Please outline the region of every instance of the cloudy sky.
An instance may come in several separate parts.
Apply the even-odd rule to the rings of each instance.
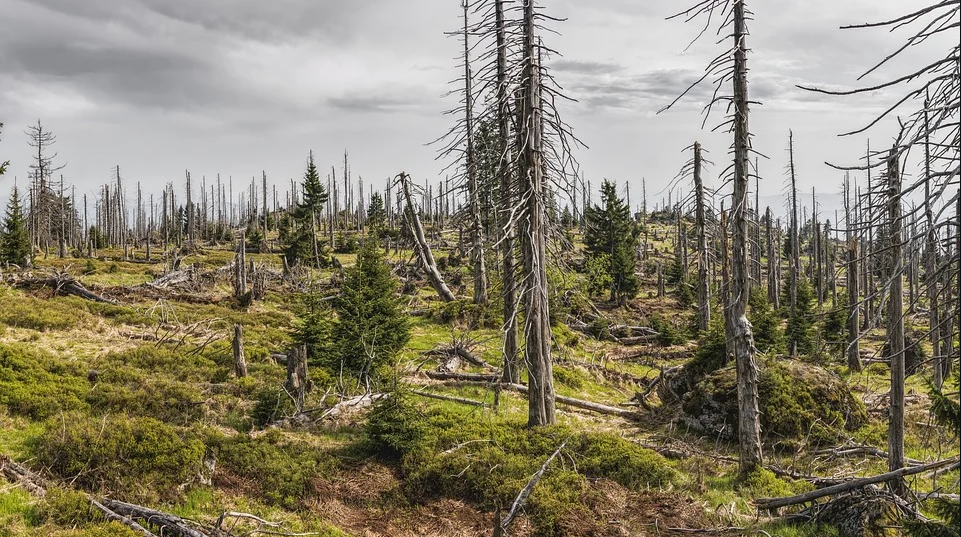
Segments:
[[[13,162],[4,183],[25,178],[30,155],[23,129],[39,119],[58,136],[57,152],[67,181],[92,194],[118,164],[129,185],[139,181],[155,193],[189,169],[194,177],[220,175],[244,181],[263,170],[280,185],[301,174],[307,150],[313,149],[320,164],[337,164],[347,148],[355,173],[376,184],[404,169],[419,179],[437,177],[443,167],[426,143],[444,133],[452,120],[442,112],[455,104],[442,96],[457,75],[458,42],[443,34],[458,27],[459,0],[0,0],[0,121],[4,122],[0,156]],[[644,176],[653,202],[687,158],[680,150],[699,139],[716,162],[711,179],[724,168],[729,137],[709,131],[720,115],[702,129],[698,112],[707,94],[698,91],[674,109],[656,116],[722,50],[710,34],[685,52],[698,27],[666,18],[685,3],[624,0],[543,0],[550,14],[567,20],[554,26],[561,35],[545,35],[546,43],[564,56],[550,59],[558,81],[577,103],[565,103],[561,112],[588,148],[576,152],[583,171],[596,187],[602,177],[630,183],[636,193]],[[756,0],[750,40],[750,97],[763,102],[751,115],[756,148],[771,158],[760,163],[762,200],[780,209],[789,128],[794,130],[798,179],[803,190],[838,193],[840,174],[823,165],[824,160],[851,163],[864,151],[865,137],[839,139],[836,134],[865,124],[890,101],[891,95],[832,99],[795,89],[798,82],[840,88],[855,84],[858,74],[901,44],[906,35],[878,30],[838,30],[839,25],[883,19],[902,13],[920,2],[897,0]],[[878,82],[933,51],[927,47],[863,83]],[[870,133],[877,148],[890,143],[893,132],[883,126]]]

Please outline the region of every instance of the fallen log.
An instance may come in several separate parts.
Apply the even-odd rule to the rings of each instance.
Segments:
[[[24,288],[47,287],[52,288],[56,294],[74,295],[92,301],[101,303],[116,304],[115,300],[104,297],[93,292],[84,287],[81,283],[66,275],[59,275],[54,277],[42,278],[24,278],[16,279],[13,283],[16,287]]]
[[[210,536],[190,527],[185,520],[178,516],[133,504],[111,499],[104,499],[100,502],[110,510],[121,516],[137,521],[138,520],[159,528],[162,535],[173,537],[208,537]]]
[[[427,371],[425,375],[434,380],[458,380],[472,382],[481,382],[490,383],[498,381],[501,375],[495,374],[471,373],[465,373],[441,371]]]
[[[108,520],[120,522],[135,531],[147,537],[157,537],[155,534],[133,520],[119,514],[108,508],[93,498],[88,498],[90,504],[103,513]]]
[[[42,498],[46,493],[46,483],[40,476],[4,455],[0,454],[0,474],[12,482],[17,483],[29,493]]]
[[[853,479],[847,482],[788,497],[774,498],[759,498],[754,500],[754,505],[760,509],[773,509],[806,502],[826,496],[838,494],[870,485],[904,477],[947,466],[957,467],[960,460],[956,457],[933,462],[910,468],[905,468],[870,477]]]
[[[478,407],[485,407],[488,405],[481,401],[464,398],[433,393],[420,390],[414,390],[410,392],[423,397],[429,398],[460,403]]]
[[[508,513],[503,519],[495,520],[494,537],[504,537],[508,528],[517,514],[523,506],[533,489],[540,480],[552,461],[554,460],[564,447],[569,439],[568,436],[543,464],[539,470],[531,477],[524,487],[519,493],[512,505]]]
[[[325,419],[337,417],[351,409],[362,408],[368,407],[378,400],[388,397],[387,393],[367,393],[362,395],[349,398],[343,400],[324,412],[316,421],[321,421]]]
[[[638,419],[642,415],[633,411],[606,405],[559,395],[555,395],[555,401],[566,405],[607,415],[612,415],[632,419]],[[528,394],[528,387],[520,384],[507,383],[499,385],[503,388],[523,394]]]

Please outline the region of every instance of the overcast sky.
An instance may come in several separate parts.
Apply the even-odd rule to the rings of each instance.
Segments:
[[[312,148],[321,167],[340,163],[344,149],[350,152],[353,171],[376,185],[403,169],[419,180],[437,176],[443,167],[426,143],[444,133],[452,119],[441,114],[455,103],[442,97],[457,72],[458,43],[443,32],[457,30],[460,0],[0,0],[0,121],[4,121],[0,157],[13,161],[4,183],[26,178],[30,155],[23,129],[39,119],[58,136],[57,153],[67,181],[92,194],[118,164],[129,185],[139,181],[156,193],[169,181],[181,182],[186,169],[195,177],[220,175],[244,182],[264,169],[270,180],[282,184],[302,174],[305,156]],[[602,177],[630,183],[637,194],[644,176],[652,203],[688,157],[680,151],[697,139],[712,153],[711,182],[725,166],[729,136],[709,132],[719,115],[702,130],[698,111],[707,94],[701,91],[666,113],[654,114],[683,90],[721,49],[711,34],[683,52],[699,28],[666,18],[686,3],[625,0],[544,0],[549,13],[568,20],[554,25],[561,35],[545,35],[545,43],[564,55],[550,59],[557,79],[576,103],[564,103],[561,112],[587,147],[575,155],[596,189]],[[824,160],[852,163],[863,153],[866,136],[839,139],[836,134],[863,125],[890,102],[891,95],[830,98],[796,90],[795,83],[850,87],[861,72],[901,44],[906,35],[878,30],[838,30],[839,25],[884,19],[902,13],[921,2],[898,0],[758,0],[752,4],[756,21],[750,24],[750,89],[752,99],[764,102],[751,111],[755,148],[771,158],[760,163],[762,202],[781,210],[788,128],[794,128],[798,180],[803,191],[840,192],[840,174],[823,165]],[[891,143],[893,132],[882,127],[870,132],[876,148]],[[900,72],[896,65],[862,81],[868,85]],[[904,59],[924,58],[930,48]]]

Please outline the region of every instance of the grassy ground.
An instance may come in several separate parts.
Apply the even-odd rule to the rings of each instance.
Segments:
[[[507,508],[530,477],[565,438],[568,446],[531,497],[513,532],[517,535],[671,535],[689,529],[736,526],[783,537],[833,535],[833,528],[777,523],[752,508],[751,499],[809,490],[808,482],[779,479],[768,473],[737,481],[734,445],[690,431],[678,420],[679,406],[648,398],[654,410],[633,421],[559,407],[559,425],[540,430],[526,429],[527,401],[513,392],[494,393],[489,387],[432,381],[423,374],[438,364],[423,352],[456,341],[470,341],[473,353],[498,367],[502,342],[497,328],[436,302],[424,282],[410,298],[410,309],[428,313],[412,317],[412,338],[391,367],[401,386],[485,402],[484,408],[425,398],[405,389],[370,417],[365,410],[305,428],[263,428],[263,420],[285,404],[280,392],[286,369],[270,356],[288,349],[300,301],[279,287],[245,309],[238,307],[227,280],[185,296],[140,296],[130,288],[163,274],[163,263],[121,262],[122,252],[101,252],[102,259],[38,260],[38,269],[68,272],[99,293],[122,297],[117,305],[0,286],[0,451],[53,479],[54,486],[137,502],[208,523],[229,509],[284,523],[286,530],[330,535],[451,536],[489,534],[494,511]],[[625,310],[599,306],[610,318],[633,324],[649,324],[656,317],[684,335],[677,344],[624,347],[556,326],[556,393],[618,407],[643,389],[637,380],[654,378],[662,369],[685,364],[699,347],[688,332],[694,310],[680,306],[672,296],[657,297],[654,259],[669,263],[666,226],[651,245],[659,254],[643,264],[642,292]],[[0,481],[0,535],[131,535],[128,529],[106,522],[77,505],[77,495],[61,491],[39,500],[13,484]],[[802,438],[765,451],[768,463],[807,474],[855,476],[884,472],[887,462],[876,457],[836,458],[820,454]],[[925,461],[958,453],[958,439],[930,421],[924,378],[918,374],[908,380],[907,456]],[[870,423],[836,440],[837,446],[849,440],[886,449],[886,420],[880,395],[886,391],[887,367],[879,363],[853,375],[831,357],[823,359],[867,405]],[[333,404],[337,373],[314,368],[307,408]],[[234,323],[243,325],[250,377],[238,379],[231,374],[230,330]],[[231,260],[229,249],[212,247],[183,261],[214,269]],[[642,446],[682,446],[694,455],[671,461]],[[201,461],[208,451],[218,459],[211,484],[205,484]],[[935,481],[914,481],[920,491],[958,480],[957,470]],[[278,266],[276,255],[252,254],[253,259]],[[334,269],[313,273],[315,282],[331,278]],[[355,261],[353,253],[336,256],[345,267]],[[390,254],[391,261],[407,261],[409,251]],[[868,348],[881,344],[877,337],[866,340]],[[374,389],[394,389],[393,380]],[[467,275],[466,266],[447,270]]]

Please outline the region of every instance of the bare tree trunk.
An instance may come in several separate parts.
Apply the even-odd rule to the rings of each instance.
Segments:
[[[927,229],[924,259],[926,292],[928,300],[930,337],[934,356],[933,363],[933,376],[932,380],[936,387],[941,388],[946,371],[945,363],[949,363],[949,357],[940,351],[941,339],[941,326],[937,271],[937,237],[934,225],[930,190],[931,174],[930,165],[931,161],[930,148],[930,141],[928,133],[928,104],[926,101],[924,115],[925,132],[924,141],[924,178],[925,196],[924,209]]]
[[[848,369],[852,372],[859,372],[862,368],[859,345],[859,293],[858,286],[859,280],[857,266],[857,240],[854,235],[853,230],[854,223],[851,218],[850,195],[850,188],[849,177],[845,176],[845,212],[847,216],[846,223],[846,236],[848,247],[847,280],[848,304],[848,328],[846,352]]]
[[[248,373],[244,350],[242,328],[241,324],[234,324],[234,333],[232,345],[234,361],[234,373],[239,378],[246,377]]]
[[[288,394],[293,400],[296,413],[302,412],[304,408],[305,395],[308,388],[307,357],[307,349],[306,345],[296,345],[289,353],[287,359],[287,378],[284,387]]]
[[[731,276],[730,263],[731,259],[728,240],[729,226],[729,219],[722,202],[721,213],[720,241],[721,261],[721,301],[723,312],[725,340],[725,354],[723,363],[727,364],[735,354],[734,342],[735,334],[734,319],[730,312],[731,300]]]
[[[507,62],[506,23],[504,15],[504,0],[495,0],[495,11],[497,54],[497,109],[499,151],[500,159],[498,163],[500,209],[498,213],[501,217],[499,221],[502,263],[504,339],[503,354],[503,382],[518,383],[520,379],[520,369],[518,343],[517,312],[518,305],[515,272],[514,225],[509,208],[514,207],[513,184],[514,175],[512,168],[513,159],[510,153],[510,97],[507,90]]]
[[[798,208],[796,178],[794,162],[793,137],[793,131],[789,131],[789,167],[791,186],[791,198],[792,208],[789,235],[791,242],[791,248],[789,293],[790,315],[794,316],[797,305],[797,297],[800,266],[800,238],[798,216]],[[789,344],[789,353],[793,356],[797,356],[797,342],[792,340]]]
[[[891,369],[890,414],[888,442],[888,455],[889,471],[899,470],[905,466],[904,441],[904,385],[905,379],[903,297],[901,261],[901,243],[902,239],[901,222],[901,184],[897,151],[896,147],[891,150],[887,164],[887,188],[888,222],[890,227],[889,266],[890,288],[887,316],[887,332]],[[902,496],[906,491],[905,484],[899,477],[890,483],[892,491]]]
[[[247,293],[247,275],[245,239],[245,233],[241,232],[238,239],[239,243],[237,247],[237,253],[235,261],[235,280],[234,284],[235,288],[235,296],[239,299]]]
[[[484,232],[481,214],[481,206],[477,177],[476,160],[474,139],[473,102],[472,76],[469,59],[470,55],[468,19],[468,1],[462,0],[463,20],[465,103],[466,169],[472,221],[472,248],[474,289],[473,300],[475,304],[487,304],[488,298],[486,269],[484,255]]]
[[[421,264],[426,272],[429,281],[442,300],[446,302],[454,301],[455,297],[445,283],[441,274],[438,269],[429,245],[426,240],[410,191],[409,181],[411,177],[402,171],[398,176],[407,205],[407,212],[408,222],[415,240],[416,250]]]
[[[529,374],[529,426],[556,424],[551,351],[552,334],[550,329],[548,305],[548,287],[546,267],[546,209],[544,197],[544,179],[541,89],[541,67],[537,62],[538,54],[535,33],[535,19],[534,0],[523,0],[523,47],[522,104],[520,112],[520,139],[524,141],[520,156],[521,199],[525,209],[520,224],[521,247],[525,280],[525,359]]]
[[[779,285],[779,256],[776,249],[777,242],[774,236],[774,230],[772,227],[772,222],[773,216],[770,207],[767,207],[765,218],[766,234],[767,268],[767,290],[768,300],[774,310],[779,309],[780,290]]]
[[[701,146],[699,142],[694,143],[694,165],[693,172],[695,191],[695,224],[697,240],[698,278],[697,282],[698,316],[698,329],[705,334],[709,328],[711,315],[709,282],[708,281],[708,266],[707,235],[705,215],[703,182],[701,176],[702,157],[701,152]]]
[[[734,195],[732,205],[732,285],[732,294],[728,313],[732,319],[735,330],[734,335],[738,401],[739,405],[738,429],[739,437],[739,473],[743,477],[758,469],[762,463],[760,435],[758,384],[759,371],[756,363],[752,327],[746,316],[749,296],[747,234],[747,192],[749,180],[749,160],[750,138],[748,126],[748,103],[745,8],[743,0],[734,2],[733,9],[734,30],[733,35],[735,45],[733,82],[734,110]]]

